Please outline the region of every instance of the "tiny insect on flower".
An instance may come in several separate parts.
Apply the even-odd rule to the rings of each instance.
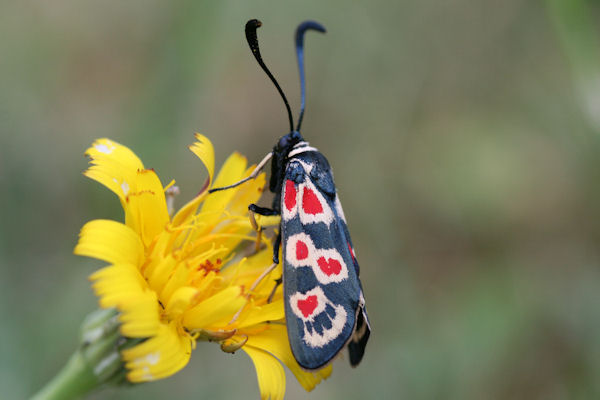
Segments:
[[[256,369],[262,398],[282,399],[285,392],[285,377],[281,363],[287,366],[306,390],[311,390],[332,372],[330,367],[316,372],[303,371],[292,356],[285,325],[282,289],[273,290],[273,281],[281,275],[281,268],[271,271],[265,280],[262,276],[269,263],[272,248],[265,239],[265,248],[246,257],[237,256],[233,251],[245,242],[254,242],[253,229],[248,218],[247,204],[259,201],[265,181],[264,173],[251,183],[242,187],[208,195],[209,187],[241,179],[251,171],[244,157],[236,153],[229,157],[214,179],[214,152],[211,141],[197,133],[197,140],[189,149],[202,160],[208,172],[208,179],[201,192],[175,213],[171,213],[173,197],[177,192],[172,182],[164,188],[154,169],[146,169],[138,157],[128,148],[108,139],[98,139],[86,152],[91,165],[84,174],[106,186],[118,196],[125,213],[125,223],[108,220],[93,220],[82,227],[75,253],[103,260],[109,264],[89,277],[102,308],[115,308],[119,311],[120,333],[123,337],[143,339],[140,343],[120,353],[128,372],[127,379],[135,383],[165,378],[182,369],[188,362],[197,342],[202,340],[219,342],[223,351],[232,352],[241,349],[251,357]]]

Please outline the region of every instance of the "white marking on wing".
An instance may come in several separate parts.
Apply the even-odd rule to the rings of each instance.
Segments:
[[[324,329],[321,335],[313,328],[313,333],[309,332],[305,323],[304,330],[304,336],[303,338],[306,344],[311,347],[316,348],[322,347],[328,344],[339,336],[342,332],[347,319],[347,313],[343,306],[330,303],[335,311],[335,316],[333,319],[328,315],[331,322],[331,327],[328,329]]]
[[[301,319],[304,323],[308,322],[313,323],[316,316],[325,311],[325,308],[327,304],[331,303],[327,298],[321,288],[318,286],[310,290],[305,293],[297,292],[290,296],[289,300],[292,310],[297,317]],[[306,317],[298,305],[299,301],[304,301],[313,296],[316,297],[316,306]]]
[[[298,186],[298,191],[301,196],[299,199],[298,213],[299,213],[301,224],[312,224],[321,222],[330,225],[334,219],[334,215],[325,198],[312,182],[310,179],[306,179],[304,183]],[[316,204],[317,200],[322,211],[316,212],[311,212]]]
[[[335,248],[325,249],[317,249],[309,234],[301,232],[285,239],[285,258],[288,264],[295,268],[308,267],[312,269],[314,275],[321,284],[339,283],[347,279],[349,275],[348,268],[342,256]]]
[[[303,339],[307,346],[314,348],[323,347],[339,336],[342,332],[346,323],[348,315],[343,306],[332,303],[326,296],[322,289],[318,286],[304,293],[297,292],[290,296],[289,303],[293,312],[302,322],[304,327]],[[322,333],[320,334],[316,331],[314,325],[316,317],[325,312],[327,305],[331,306],[334,311],[334,315],[333,319],[329,314],[326,314],[331,323],[331,328],[326,328],[322,327]],[[309,308],[304,310],[308,314],[305,316],[302,310],[299,306],[299,302],[304,302],[312,299],[312,309]],[[312,332],[307,329],[310,324]]]

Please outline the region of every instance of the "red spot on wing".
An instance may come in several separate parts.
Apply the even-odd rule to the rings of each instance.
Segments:
[[[316,295],[312,295],[310,296],[309,296],[305,299],[298,300],[297,305],[299,310],[301,311],[305,318],[312,314],[315,309],[318,305],[318,300]]]
[[[284,201],[285,207],[289,210],[287,211],[292,211],[296,204],[296,193],[297,193],[294,182],[290,179],[286,180],[285,193]]]
[[[325,259],[325,257],[320,257],[317,261],[320,268],[326,275],[330,276],[339,274],[342,268],[341,264],[338,260],[332,259],[334,258]]]
[[[303,241],[299,240],[296,243],[296,256],[297,260],[303,260],[307,258],[308,256],[309,250],[308,252],[308,247]]]
[[[323,212],[323,208],[317,196],[312,189],[308,188],[304,188],[302,202],[302,206],[305,213],[314,215],[319,214]]]

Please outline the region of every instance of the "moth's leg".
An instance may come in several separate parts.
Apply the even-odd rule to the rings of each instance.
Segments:
[[[268,298],[267,303],[271,303],[271,302],[276,291],[280,284],[281,285],[282,283],[282,277],[279,278],[275,280],[275,285],[270,294]]]
[[[276,210],[260,207],[252,203],[249,207],[251,217],[251,221],[256,230],[258,227],[258,225],[254,219],[254,214],[265,216],[280,216],[280,213]],[[274,241],[273,246],[273,264],[279,264],[279,248],[282,240],[281,231],[279,231]],[[275,292],[277,288],[282,282],[282,277],[276,280],[276,284],[268,298],[268,302],[270,303]],[[279,217],[277,224],[280,225],[280,219]]]
[[[212,193],[218,191],[229,189],[236,187],[243,183],[256,178],[261,170],[263,169],[266,164],[271,158],[274,153],[270,152],[260,162],[252,172],[249,176],[233,184],[227,186],[216,188],[209,189],[208,193]]]
[[[271,216],[280,215],[280,212],[276,210],[264,207],[261,207],[255,204],[250,204],[248,207],[249,211],[256,214],[264,216]]]
[[[279,248],[281,244],[281,239],[282,239],[281,235],[281,231],[279,231],[274,241],[273,246],[273,261],[275,264],[279,264]]]
[[[260,249],[260,245],[262,237],[262,232],[264,227],[273,226],[280,226],[280,215],[274,210],[269,209],[257,206],[254,204],[249,205],[249,216],[250,222],[254,230],[257,232],[256,247],[255,251],[258,252]],[[279,263],[274,260],[274,262]]]
[[[257,235],[255,245],[255,253],[257,253],[260,249],[261,242],[262,238],[263,226],[262,224],[257,223],[255,215],[256,215],[253,211],[249,210],[249,217],[252,228],[257,232]]]

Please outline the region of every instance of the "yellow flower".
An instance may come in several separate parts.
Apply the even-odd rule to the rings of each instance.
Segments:
[[[200,193],[171,217],[167,205],[168,192],[173,182],[164,188],[154,170],[145,168],[137,156],[128,148],[108,139],[98,139],[86,152],[92,166],[83,174],[105,185],[119,197],[125,213],[125,223],[108,220],[93,220],[82,228],[75,253],[104,260],[110,264],[94,273],[90,278],[102,308],[115,308],[119,311],[120,331],[123,337],[144,339],[140,344],[122,351],[121,355],[128,371],[127,378],[132,382],[150,381],[170,376],[185,366],[198,340],[218,341],[224,351],[232,352],[240,348],[250,356],[255,365],[262,399],[282,399],[285,392],[285,377],[281,363],[287,366],[307,391],[331,374],[331,366],[316,372],[303,372],[292,356],[286,330],[281,286],[272,294],[275,279],[281,275],[280,265],[264,279],[258,279],[271,263],[272,246],[266,241],[266,248],[247,257],[240,257],[233,252],[247,252],[241,245],[255,239],[247,214],[247,206],[260,198],[265,181],[264,174],[242,186],[208,195],[207,189],[212,186],[223,186],[247,176],[252,169],[244,157],[236,153],[229,157],[214,180],[214,152],[211,141],[197,133],[197,140],[190,148],[200,159],[208,171],[208,179]]]

